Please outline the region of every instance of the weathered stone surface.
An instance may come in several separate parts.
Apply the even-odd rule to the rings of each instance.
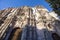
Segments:
[[[0,19],[1,21],[0,21],[0,39],[3,40],[4,38],[7,38],[5,40],[7,39],[8,40],[8,38],[10,35],[7,35],[7,34],[11,34],[11,32],[13,29],[18,27],[21,28],[23,32],[22,32],[22,39],[21,40],[25,40],[27,38],[28,39],[26,35],[28,35],[29,34],[29,36],[28,37],[32,37],[32,35],[34,35],[33,38],[30,39],[30,40],[35,39],[35,40],[54,40],[52,39],[52,33],[57,33],[60,36],[60,31],[59,30],[60,30],[60,25],[59,24],[60,23],[60,20],[54,12],[50,12],[47,9],[41,6],[36,6],[36,7],[28,7],[28,6],[24,6],[19,8],[8,8],[8,9],[0,10]],[[36,27],[34,29],[30,28],[30,27]],[[28,29],[29,33],[28,32],[26,32],[27,30]],[[28,26],[25,26],[28,25]],[[28,28],[25,28],[28,27]],[[23,37],[26,37],[26,38]],[[29,27],[29,26],[31,26]],[[12,30],[10,31],[10,30]],[[30,30],[32,30],[30,31]],[[23,38],[24,38],[24,39]]]

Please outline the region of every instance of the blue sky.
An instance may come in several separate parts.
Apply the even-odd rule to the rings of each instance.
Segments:
[[[48,9],[50,12],[52,9],[49,5],[45,0],[0,0],[0,10],[3,9],[10,7],[18,7],[26,5],[28,6],[32,6],[41,5]]]

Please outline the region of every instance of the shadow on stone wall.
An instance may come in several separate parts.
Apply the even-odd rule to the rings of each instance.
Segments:
[[[53,32],[46,30],[48,29],[37,29],[37,27],[35,26],[30,25],[26,25],[24,29],[22,30],[21,28],[17,27],[13,29],[8,39],[9,40],[60,40],[60,38],[58,34],[56,33],[51,33]],[[13,28],[13,27],[12,26],[12,28]]]

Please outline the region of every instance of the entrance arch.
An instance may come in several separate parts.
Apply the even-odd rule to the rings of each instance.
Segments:
[[[56,33],[52,33],[52,36],[53,40],[60,40],[60,36]]]
[[[22,29],[18,27],[17,27],[13,29],[8,39],[9,40],[21,40]]]

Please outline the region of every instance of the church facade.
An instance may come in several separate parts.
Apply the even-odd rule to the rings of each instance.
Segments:
[[[57,16],[56,17],[54,12],[50,12],[45,8],[43,6],[29,7],[28,6],[24,6],[19,8],[8,8],[3,10],[0,10],[0,40],[59,40],[60,37],[60,31],[59,31],[60,30],[60,25],[59,24],[60,24],[60,21],[59,18]],[[52,14],[53,13],[53,14]],[[54,15],[54,16],[53,16]]]

